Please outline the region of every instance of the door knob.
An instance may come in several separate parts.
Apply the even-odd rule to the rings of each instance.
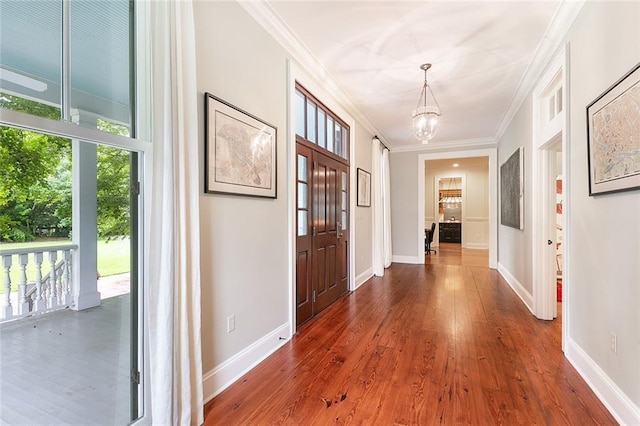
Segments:
[[[549,239],[547,242],[548,245],[552,245],[553,244],[552,240]]]

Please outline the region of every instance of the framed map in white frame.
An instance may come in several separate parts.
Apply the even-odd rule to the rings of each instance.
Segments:
[[[277,161],[276,156],[277,128],[262,120],[208,93],[205,93],[205,193],[221,193],[259,197],[276,198]]]
[[[640,63],[587,106],[587,125],[589,180],[589,196],[607,193],[636,189],[640,188]]]

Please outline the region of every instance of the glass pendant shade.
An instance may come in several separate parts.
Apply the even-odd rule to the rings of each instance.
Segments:
[[[420,67],[425,73],[425,77],[423,86],[417,106],[412,115],[412,124],[414,136],[424,144],[428,143],[437,133],[438,117],[442,114],[437,101],[430,87],[427,82],[427,71],[431,66],[431,64],[424,64]],[[430,94],[434,104],[428,103],[427,99]]]
[[[419,140],[425,143],[432,139],[436,135],[437,131],[438,117],[440,114],[439,108],[431,106],[421,106],[414,110],[412,118],[413,122],[413,132],[415,137]]]

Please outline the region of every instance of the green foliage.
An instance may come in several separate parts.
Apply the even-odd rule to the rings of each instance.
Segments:
[[[71,140],[15,128],[0,126],[0,241],[30,241],[41,236],[68,237],[71,231],[72,199]],[[98,236],[107,239],[129,235],[129,156],[129,151],[98,145],[97,154],[97,170]],[[59,109],[50,106],[0,93],[0,107],[16,110],[53,119],[59,119]],[[130,133],[125,126],[98,120],[98,128],[107,132],[126,136]]]

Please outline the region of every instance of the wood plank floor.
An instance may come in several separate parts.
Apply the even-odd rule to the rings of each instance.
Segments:
[[[617,424],[613,418],[561,353],[561,321],[545,322],[534,318],[496,271],[487,269],[487,251],[461,250],[459,245],[441,244],[437,253],[427,256],[427,265],[393,264],[382,278],[373,278],[356,291],[341,299],[313,320],[301,327],[291,341],[207,404],[205,408],[205,425],[270,424],[317,425],[333,424],[428,425],[438,424],[511,425]]]

